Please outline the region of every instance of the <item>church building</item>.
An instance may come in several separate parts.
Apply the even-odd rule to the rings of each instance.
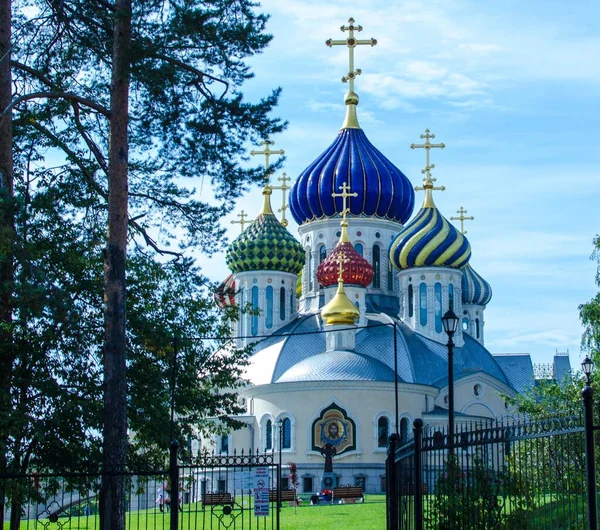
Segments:
[[[492,355],[485,346],[485,311],[493,296],[489,283],[473,268],[478,256],[461,229],[465,213],[461,208],[460,230],[436,207],[434,166],[430,161],[431,150],[444,148],[427,129],[413,149],[426,153],[423,182],[413,182],[370,142],[359,123],[359,98],[355,90],[354,48],[361,44],[375,46],[375,39],[358,40],[356,33],[363,29],[352,21],[342,29],[347,39],[326,41],[328,46],[343,45],[349,49],[349,71],[343,79],[348,83],[343,123],[332,144],[314,161],[306,161],[306,168],[288,188],[285,174],[280,187],[267,180],[260,213],[229,246],[226,258],[231,274],[220,286],[216,298],[219,304],[238,307],[240,317],[230,324],[239,346],[255,346],[246,375],[248,383],[238,394],[247,414],[239,417],[248,427],[206,441],[206,447],[220,453],[244,450],[282,452],[282,462],[296,462],[301,493],[312,493],[330,485],[361,485],[366,492],[379,493],[385,490],[385,460],[389,434],[397,432],[404,441],[412,435],[412,420],[422,418],[427,429],[447,430],[449,395],[448,337],[442,317],[449,311],[458,317],[458,327],[452,336],[455,422],[480,423],[509,414],[505,399],[534,384],[533,366],[529,355]],[[287,230],[285,198],[282,220],[275,215],[271,202],[273,190],[289,191],[289,212],[299,227],[296,235]],[[561,376],[569,371],[568,358],[561,358],[554,372]],[[282,152],[271,150],[268,139],[262,152],[269,168],[269,156]],[[332,470],[323,470],[328,459]]]

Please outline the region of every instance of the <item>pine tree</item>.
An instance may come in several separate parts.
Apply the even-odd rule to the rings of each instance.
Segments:
[[[57,384],[55,379],[34,373],[28,363],[19,364],[34,341],[28,334],[35,327],[43,336],[35,346],[41,359],[53,352],[72,355],[78,370],[95,358],[99,327],[87,327],[89,348],[79,354],[66,346],[77,333],[63,322],[81,320],[84,313],[97,325],[98,293],[89,285],[98,271],[98,247],[108,226],[104,250],[105,278],[104,295],[105,463],[108,470],[125,464],[127,418],[125,414],[125,354],[147,353],[146,328],[130,329],[126,320],[143,321],[126,309],[126,249],[150,272],[155,255],[170,256],[180,259],[187,246],[213,252],[223,244],[217,218],[230,210],[232,200],[263,173],[259,167],[247,169],[242,166],[245,145],[281,130],[285,124],[268,116],[277,102],[278,90],[256,104],[245,102],[240,88],[252,75],[244,59],[264,49],[271,37],[264,33],[267,17],[254,12],[256,5],[247,0],[188,1],[126,0],[105,1],[65,0],[58,2],[3,0],[0,10],[0,45],[3,51],[0,73],[0,114],[2,133],[0,160],[2,175],[2,276],[3,400],[11,388]],[[46,453],[35,446],[28,426],[9,415],[2,418],[0,443],[4,443],[0,465],[7,469],[7,442],[30,449],[41,464]],[[124,491],[122,485],[106,480],[104,486],[107,510],[103,515],[103,528],[124,528]],[[42,271],[35,250],[46,240],[60,246],[81,244],[78,255],[87,262],[77,274],[77,253],[57,264],[50,261]],[[49,298],[57,272],[73,271],[74,290],[66,292],[62,306]],[[207,410],[222,416],[237,410],[231,392],[220,402],[211,402],[205,390],[196,389]],[[99,387],[76,381],[77,399],[60,387],[54,404],[56,414],[62,414],[61,400],[75,400],[97,393]],[[15,149],[22,195],[12,197],[11,124],[15,126]],[[189,366],[198,369],[215,361],[208,349],[190,348]],[[57,216],[35,203],[54,194],[60,197]],[[204,186],[213,185],[210,193],[198,193],[184,182],[186,177],[201,177]],[[230,375],[205,380],[207,385],[235,385],[236,370],[230,365]],[[65,241],[50,238],[53,228],[39,212],[65,226]],[[189,418],[202,418],[202,410],[180,401],[181,412],[190,410]],[[199,277],[188,266],[179,269],[180,280]],[[92,427],[100,412],[92,407],[85,415]],[[61,331],[55,345],[43,331]],[[12,370],[18,363],[23,377],[15,378]],[[138,371],[143,380],[153,367]],[[21,224],[12,230],[14,214]],[[65,319],[69,301],[76,302]],[[63,378],[76,376],[67,369]],[[82,227],[84,235],[71,232]],[[244,357],[233,355],[233,363]]]

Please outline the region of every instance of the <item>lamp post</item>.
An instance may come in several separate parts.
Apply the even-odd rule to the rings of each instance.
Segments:
[[[279,433],[279,466],[277,484],[277,513],[279,519],[279,513],[281,510],[281,504],[282,500],[281,495],[282,486],[281,488],[282,474],[282,460],[283,438],[283,430],[284,420],[280,419],[277,421]]]
[[[583,399],[584,407],[585,440],[586,462],[586,469],[588,504],[588,528],[591,530],[598,530],[596,481],[594,431],[599,429],[600,427],[594,426],[593,407],[593,398],[594,392],[591,386],[591,376],[593,365],[592,361],[587,355],[581,365],[586,379],[586,383],[581,393]]]
[[[448,447],[450,456],[454,455],[454,383],[453,360],[453,349],[454,345],[453,338],[458,325],[458,318],[451,308],[441,317],[443,328],[448,337],[447,347],[448,349],[448,431]]]

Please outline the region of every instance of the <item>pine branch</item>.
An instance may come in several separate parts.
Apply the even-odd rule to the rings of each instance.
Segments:
[[[225,97],[229,89],[229,82],[206,73],[179,60],[162,54],[153,54],[151,57],[170,63],[196,75],[199,78],[193,83],[204,96],[214,101],[214,97],[210,91],[206,87],[204,83],[204,77],[224,85],[225,85],[225,89],[218,99],[221,100]],[[203,88],[200,87],[201,84]]]
[[[8,115],[10,114],[13,108],[25,101],[36,99],[63,99],[79,103],[99,112],[109,118],[110,118],[110,111],[103,106],[88,99],[69,92],[35,92],[33,93],[27,94],[14,99],[0,115],[0,122]]]

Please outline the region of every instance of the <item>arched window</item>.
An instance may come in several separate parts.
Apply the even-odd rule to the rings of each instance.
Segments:
[[[408,307],[409,317],[412,318],[414,313],[414,291],[413,286],[411,283],[408,288]]]
[[[325,245],[321,245],[319,248],[319,263],[322,263],[326,258],[327,254]]]
[[[448,305],[450,310],[454,311],[454,289],[453,284],[449,284],[448,289]]]
[[[311,249],[307,249],[307,258],[308,290],[312,292],[313,286],[313,261],[312,254],[310,250]]]
[[[285,305],[286,307],[285,288],[281,286],[280,291],[279,301],[280,317],[280,321],[284,321],[286,317],[286,312]]]
[[[393,291],[394,287],[393,268],[391,262],[392,261],[388,259],[387,274],[387,289],[391,291]]]
[[[406,418],[402,418],[400,424],[400,444],[405,444],[408,440],[408,436],[409,420]]]
[[[419,289],[420,294],[419,299],[420,299],[419,303],[420,313],[420,324],[423,326],[427,325],[427,287],[425,283],[421,283]]]
[[[434,298],[435,320],[435,328],[436,332],[441,333],[443,328],[442,325],[442,290],[441,285],[438,281],[434,287]]]
[[[255,337],[258,333],[258,308],[259,310],[258,301],[258,297],[259,291],[257,286],[253,286],[251,291],[252,295],[252,304],[251,327],[251,334]]]
[[[266,423],[265,428],[265,451],[272,450],[273,448],[273,441],[272,430],[273,424],[272,426],[272,422],[269,418]]]
[[[265,324],[267,329],[272,328],[273,324],[273,290],[272,286],[267,286],[266,291],[266,313]]]
[[[294,294],[293,290],[291,290],[289,298],[289,302],[290,306],[289,305],[290,315],[293,315],[295,307],[294,306]]]
[[[357,243],[354,247],[357,252],[362,256],[364,255],[364,249],[362,244],[361,243]]]
[[[225,434],[220,436],[220,452],[223,453],[229,453],[229,439],[228,435]]]
[[[282,449],[291,449],[291,420],[288,418],[284,418],[281,425],[282,431]]]
[[[480,323],[479,318],[476,318],[475,322],[476,332],[476,338],[480,338]]]
[[[386,416],[381,416],[378,420],[377,430],[378,442],[378,447],[381,448],[387,447],[387,442],[389,435],[389,420]]]
[[[373,281],[372,282],[373,288],[381,288],[380,271],[380,248],[378,245],[374,245],[372,251],[373,254],[372,259],[372,264],[374,271]]]
[[[462,322],[462,326],[463,330],[468,332],[469,325],[469,321],[467,317],[463,317]]]
[[[239,320],[240,318],[240,334],[243,338],[246,333],[246,321],[244,311],[245,306],[246,302],[245,297],[245,291],[242,287],[240,290],[240,305],[239,309],[240,313]]]

